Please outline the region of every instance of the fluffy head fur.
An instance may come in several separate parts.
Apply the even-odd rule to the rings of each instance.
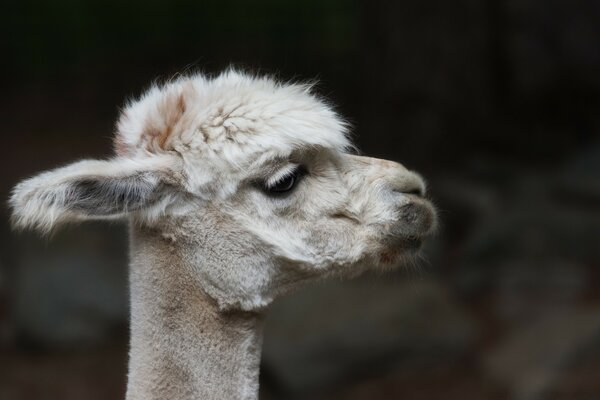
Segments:
[[[423,197],[425,189],[423,179],[396,163],[347,154],[350,143],[346,135],[346,125],[326,103],[313,94],[307,85],[289,84],[229,71],[213,79],[198,75],[181,78],[161,86],[154,86],[138,99],[126,106],[119,120],[115,140],[116,158],[105,161],[87,160],[37,176],[17,185],[10,200],[16,225],[48,231],[62,221],[129,216],[143,229],[160,237],[194,270],[198,286],[216,300],[221,309],[253,310],[268,304],[275,296],[300,282],[330,275],[354,275],[370,265],[394,265],[413,252],[420,242],[435,227],[435,210]],[[290,190],[280,192],[271,189],[282,182],[291,182]]]

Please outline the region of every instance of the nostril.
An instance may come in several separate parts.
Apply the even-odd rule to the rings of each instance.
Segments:
[[[396,192],[407,195],[412,195],[420,197],[424,197],[425,193],[423,188],[418,186],[412,186],[408,187],[401,187],[403,188],[397,187],[392,190]]]
[[[426,192],[426,185],[423,179],[418,174],[408,171],[403,171],[402,173],[394,174],[393,176],[389,177],[387,181],[391,190],[404,195],[411,195],[417,197],[424,197]]]
[[[404,192],[405,194],[409,194],[421,197],[425,196],[424,195],[423,190],[420,188],[415,188],[417,187],[413,188]]]

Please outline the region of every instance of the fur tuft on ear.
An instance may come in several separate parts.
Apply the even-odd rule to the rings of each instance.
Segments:
[[[132,212],[142,210],[159,203],[167,197],[162,190],[166,187],[163,179],[169,171],[169,160],[164,157],[154,157],[140,160],[117,158],[110,160],[84,160],[67,166],[43,173],[19,183],[13,190],[9,203],[12,210],[12,223],[17,228],[35,228],[47,234],[56,226],[64,222],[91,219],[121,218]]]

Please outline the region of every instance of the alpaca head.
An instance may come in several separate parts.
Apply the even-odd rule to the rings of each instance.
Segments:
[[[169,243],[170,251],[190,265],[198,285],[217,301],[221,308],[253,310],[265,306],[277,295],[302,282],[329,276],[354,276],[369,267],[385,267],[397,265],[417,252],[421,242],[434,228],[436,219],[434,208],[424,197],[425,188],[422,178],[397,163],[350,154],[345,125],[330,107],[311,93],[309,85],[281,84],[267,78],[258,78],[234,72],[228,72],[211,79],[199,75],[182,78],[162,86],[156,86],[125,108],[119,121],[115,141],[117,157],[106,161],[86,160],[39,175],[23,182],[15,188],[11,200],[16,225],[49,231],[61,222],[86,219],[130,217],[135,225]]]

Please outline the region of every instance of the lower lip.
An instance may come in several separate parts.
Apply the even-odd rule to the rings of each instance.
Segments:
[[[410,238],[402,241],[402,246],[408,249],[413,249],[415,250],[420,248],[422,244],[422,240],[420,239],[414,238]]]

